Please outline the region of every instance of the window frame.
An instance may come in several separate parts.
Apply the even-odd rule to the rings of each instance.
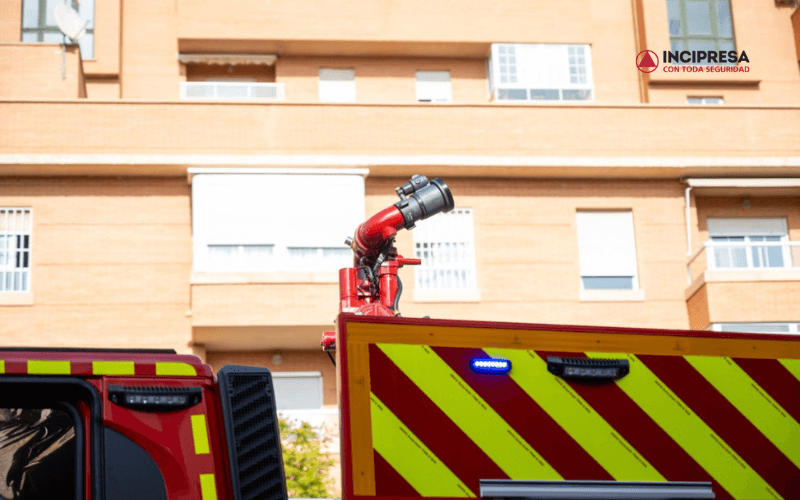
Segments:
[[[491,47],[491,53],[488,65],[488,72],[490,95],[493,100],[512,103],[583,104],[595,101],[595,90],[593,75],[591,44],[548,44],[544,43],[524,44],[494,43]],[[514,81],[502,82],[505,73],[510,78],[516,78],[520,73],[517,68],[524,67],[525,61],[519,61],[518,47],[521,51],[524,46],[530,50],[526,57],[533,57],[536,51],[543,51],[537,57],[544,59],[551,57],[558,51],[565,51],[558,56],[567,58],[560,63],[565,71],[560,77],[563,81],[556,84],[536,84],[518,80]],[[565,99],[565,92],[589,92],[589,98]],[[534,91],[553,93],[557,91],[558,99],[532,97]],[[524,91],[526,97],[507,98],[501,97],[502,91],[515,92],[519,95]],[[585,82],[572,82],[571,66],[576,68],[575,79],[585,78]],[[583,54],[571,53],[579,49],[583,50]],[[580,57],[584,58],[583,63],[577,63]],[[508,58],[508,63],[503,62],[503,58]],[[530,71],[540,71],[536,67]],[[584,73],[579,72],[582,67]],[[547,51],[552,51],[548,56]],[[513,50],[513,54],[508,51]],[[514,61],[509,60],[513,57]]]
[[[707,217],[706,224],[708,235],[708,242],[713,243],[715,238],[743,238],[742,242],[730,242],[738,244],[727,246],[722,244],[709,246],[710,251],[706,251],[707,269],[731,271],[754,270],[762,271],[767,270],[788,269],[793,268],[791,246],[784,244],[789,242],[788,220],[784,217]],[[764,249],[769,247],[779,247],[781,251],[782,266],[755,266],[753,252],[758,248]],[[726,249],[730,250],[741,247],[744,251],[746,266],[735,266],[721,267],[717,265],[717,250]],[[759,245],[759,243],[767,243],[767,241],[752,241],[751,238],[765,238],[767,237],[778,237],[780,245]],[[760,220],[764,226],[772,226],[768,229],[759,229],[746,226],[758,225]],[[734,227],[725,227],[738,223],[742,225],[738,228]],[[718,239],[716,243],[725,243]],[[712,226],[719,226],[712,230]],[[768,258],[763,255],[761,259]]]
[[[29,294],[32,290],[32,274],[33,210],[31,206],[19,207],[0,206],[0,217],[3,221],[0,231],[0,294]],[[20,272],[23,288],[15,289],[16,278],[14,276]],[[6,285],[9,274],[12,276],[12,289],[7,289]],[[19,219],[23,220],[22,229],[18,229]],[[15,218],[13,231],[10,227],[10,222]],[[14,239],[18,242],[12,247],[9,242]],[[6,264],[1,260],[4,254],[9,264]],[[19,266],[21,260],[23,265]]]
[[[414,256],[421,259],[422,263],[414,268],[414,301],[421,302],[475,302],[480,301],[480,293],[478,284],[474,212],[473,208],[457,207],[449,212],[440,214],[432,219],[418,222],[416,229],[412,231],[413,239]],[[464,272],[464,287],[423,287],[423,277],[425,273]],[[434,245],[458,245],[463,244],[463,254],[455,258],[463,258],[466,262],[438,264],[426,264],[426,259],[436,259],[433,255],[426,257],[425,252],[436,253]],[[456,238],[436,237],[442,235],[442,231],[434,230],[437,226],[455,226],[446,222],[448,217],[456,217],[464,216],[463,225],[466,230],[466,234],[459,234]],[[451,259],[454,254],[449,254],[444,258]]]
[[[724,105],[724,98],[716,96],[687,96],[687,104],[690,105],[700,106],[705,105],[711,106],[718,105]],[[717,101],[719,102],[712,102]]]
[[[417,70],[415,74],[415,84],[416,98],[417,102],[426,103],[453,103],[452,88],[452,82],[450,72],[449,70]],[[442,74],[447,73],[447,78],[446,82],[420,81],[420,74],[435,74],[437,73]],[[430,90],[428,89],[439,87],[425,84],[435,84],[437,83],[442,84],[440,88],[444,88],[444,84],[446,83],[446,92],[441,93],[445,96],[436,98],[423,95]]]
[[[105,472],[103,465],[103,420],[101,396],[95,387],[84,380],[71,377],[46,377],[26,375],[6,375],[0,378],[0,390],[4,395],[4,408],[53,408],[57,406],[71,414],[76,423],[75,432],[77,458],[76,463],[76,500],[83,500],[86,496],[86,488],[91,489],[91,498],[100,498],[103,491],[102,485]],[[99,473],[91,473],[91,481],[87,482],[85,472],[86,466]],[[86,449],[87,433],[89,437],[90,449],[88,462]],[[29,348],[8,348],[5,350],[29,350]]]
[[[321,273],[317,279],[334,281],[338,269],[352,265],[352,251],[343,241],[365,217],[366,192],[364,178],[366,172],[359,169],[332,171],[302,170],[286,171],[279,169],[272,171],[243,170],[238,172],[221,169],[198,169],[192,173],[193,272],[206,276],[230,274],[263,274],[259,279],[270,279],[268,273],[284,273],[281,279],[291,279],[293,274],[299,279],[308,279],[306,273]],[[301,213],[290,211],[295,218],[275,215],[285,204],[285,197],[292,197],[291,189],[311,185],[312,200],[318,200],[317,205],[304,204]],[[335,224],[326,223],[330,230],[326,233],[306,228],[298,231],[295,227],[308,225],[304,218],[331,212],[338,215]],[[213,247],[238,247],[228,250],[242,257],[246,247],[262,247],[263,254],[255,253],[246,259],[233,259],[220,249],[217,255],[212,255]],[[231,214],[246,221],[232,231],[219,233],[220,221],[212,216],[223,213],[223,220],[226,224]],[[253,215],[247,218],[239,217],[238,206],[231,207],[228,201],[234,191]],[[309,257],[306,249],[317,249],[317,257]],[[260,194],[271,191],[282,194],[267,197]],[[314,196],[327,196],[330,191],[330,198],[320,199]],[[231,258],[230,266],[224,264],[226,258]],[[248,186],[248,191],[241,192],[242,186]],[[341,201],[343,191],[346,202]]]
[[[717,51],[723,51],[736,50],[736,38],[733,23],[733,14],[730,0],[667,0],[668,34],[670,38],[670,51],[710,50]],[[687,6],[688,2],[706,3],[709,15],[708,21],[711,33],[707,35],[699,34],[689,34],[689,15]],[[727,3],[731,36],[719,36],[718,5],[722,2]],[[679,34],[673,36],[670,24],[673,20],[670,13],[670,3],[676,4],[679,11]],[[710,49],[692,49],[689,44],[694,43],[710,43],[714,46]],[[702,63],[679,63],[682,64],[727,65],[732,63],[710,63],[706,61]],[[722,47],[724,42],[729,42],[731,47]]]
[[[710,330],[716,332],[749,333],[758,333],[766,335],[795,335],[800,334],[800,322],[721,322],[711,324]],[[741,325],[746,327],[749,326],[756,328],[760,326],[781,325],[786,325],[788,332],[774,332],[742,331],[734,329],[725,329],[725,325]]]
[[[355,103],[357,99],[355,72],[355,68],[329,68],[319,67],[318,92],[319,101],[325,103]],[[352,78],[345,80],[324,78],[323,73],[335,76],[336,72],[340,72],[343,74],[348,71]]]
[[[638,298],[641,290],[639,273],[638,254],[636,246],[636,239],[635,222],[633,216],[633,209],[577,209],[576,214],[576,230],[578,243],[580,288],[580,293],[588,295],[610,293],[622,293],[631,294],[631,297]],[[625,275],[610,271],[606,273],[584,273],[581,253],[581,249],[585,247],[585,243],[581,243],[581,214],[622,214],[630,220],[630,232],[631,256],[633,260],[631,267],[633,271],[632,275]],[[586,287],[586,278],[591,279],[604,278],[608,279],[631,278],[631,288],[624,288],[612,287],[602,288]]]
[[[48,33],[53,33],[62,36],[62,40],[67,38],[56,25],[47,25],[47,8],[48,0],[22,0],[21,25],[21,29],[20,40],[25,43],[57,43],[55,42],[44,42],[44,35]],[[95,59],[94,48],[94,40],[96,16],[96,3],[92,2],[91,20],[85,29],[85,35],[79,40],[75,42],[81,47],[81,58],[84,60],[91,60]],[[38,4],[38,16],[36,27],[25,27],[25,4],[29,2],[34,2]],[[82,43],[86,45],[87,36],[91,36],[91,53],[88,57],[84,57]],[[75,10],[79,12],[80,6],[78,0],[65,0],[63,3],[71,7]],[[35,33],[37,36],[37,40],[24,40],[25,33]]]
[[[274,387],[276,380],[285,379],[310,379],[313,384],[314,381],[318,382],[319,405],[312,408],[278,408],[278,391],[275,389],[275,394],[276,408],[278,412],[316,411],[321,410],[324,406],[324,389],[322,372],[316,371],[295,372],[285,371],[272,371],[273,383]]]

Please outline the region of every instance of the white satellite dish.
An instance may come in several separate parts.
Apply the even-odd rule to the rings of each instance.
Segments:
[[[84,22],[76,11],[70,7],[64,4],[55,6],[54,13],[57,25],[64,35],[74,41],[78,40],[85,35],[87,22]]]

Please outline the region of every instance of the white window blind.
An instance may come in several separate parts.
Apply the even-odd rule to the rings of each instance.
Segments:
[[[236,174],[200,174],[194,176],[192,184],[194,243],[194,269],[201,272],[318,271],[335,271],[352,263],[352,254],[343,242],[364,219],[364,181],[362,175]]]
[[[356,98],[356,93],[354,73],[354,69],[335,69],[321,68],[319,71],[319,98],[321,102],[355,102]]]
[[[320,372],[273,372],[272,376],[277,410],[301,410],[320,409],[323,405],[323,395],[322,376]]]
[[[12,208],[0,208],[0,292],[30,292],[30,271],[31,231],[32,225],[30,208]]]
[[[448,103],[452,101],[452,91],[449,71],[416,71],[416,93],[418,102]]]
[[[490,70],[492,91],[496,100],[547,101],[593,100],[593,82],[591,58],[591,49],[588,45],[540,44],[492,44]]]
[[[584,289],[638,289],[636,252],[631,211],[578,211],[577,218],[580,270]]]
[[[417,290],[434,291],[473,290],[477,289],[476,280],[472,209],[460,208],[447,213],[440,214],[419,223],[413,231],[415,248],[415,257],[422,259],[422,265],[415,268],[415,285]]]

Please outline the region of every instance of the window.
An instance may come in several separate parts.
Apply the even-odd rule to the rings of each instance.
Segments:
[[[719,269],[744,268],[777,268],[792,267],[786,219],[780,218],[708,218],[708,225],[710,253],[708,251],[709,268]]]
[[[31,208],[0,208],[0,292],[30,292],[30,287],[31,212]]]
[[[22,42],[31,42],[62,43],[65,39],[57,25],[54,13],[56,5],[67,4],[77,11],[80,17],[86,23],[86,33],[78,42],[83,59],[93,59],[94,23],[94,0],[36,0],[24,0],[22,15]]]
[[[65,500],[84,497],[77,495],[83,465],[77,461],[79,445],[76,441],[76,423],[80,423],[80,418],[74,408],[64,405],[57,408],[0,408],[0,498],[43,499]]]
[[[334,271],[352,264],[352,251],[342,243],[364,219],[364,181],[361,174],[253,174],[199,173],[193,176],[192,185],[194,260],[194,271],[205,272]]]
[[[637,265],[632,215],[632,211],[578,211],[577,216],[581,286],[582,290],[638,290]]]
[[[209,78],[204,82],[197,81],[187,82],[180,82],[181,99],[231,99],[254,100],[258,99],[275,100],[283,100],[285,96],[285,88],[284,83],[258,82],[253,78]]]
[[[459,208],[417,223],[417,227],[413,231],[416,258],[422,259],[422,265],[415,268],[415,288],[419,291],[462,291],[477,290],[475,266],[474,235],[472,209]]]
[[[496,100],[543,101],[584,101],[593,99],[593,82],[590,45],[532,44],[493,44],[490,65],[490,87]]]
[[[795,322],[785,323],[773,322],[775,323],[715,323],[711,325],[712,331],[746,333],[766,333],[789,334],[796,334],[800,333],[800,323]]]
[[[694,105],[721,105],[725,103],[722,97],[687,97],[687,104]]]
[[[730,0],[667,0],[671,51],[728,51],[735,50],[734,38],[731,17]]]
[[[452,102],[452,91],[449,71],[416,71],[416,93],[418,102],[448,103]]]
[[[313,410],[323,408],[323,395],[322,376],[320,372],[272,372],[277,411],[286,410]]]
[[[356,93],[354,75],[354,70],[350,69],[323,69],[319,69],[319,98],[321,102],[355,102],[356,98]]]

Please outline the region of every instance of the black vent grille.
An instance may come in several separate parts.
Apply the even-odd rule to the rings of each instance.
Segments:
[[[282,500],[287,498],[279,431],[272,380],[269,369],[229,365],[222,368],[218,374],[220,384],[234,492],[236,500]]]

